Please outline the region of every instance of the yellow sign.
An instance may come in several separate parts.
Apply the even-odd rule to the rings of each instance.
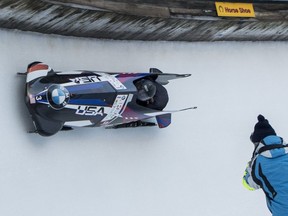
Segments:
[[[255,17],[255,13],[254,11],[253,4],[247,3],[235,3],[219,2],[215,2],[215,4],[218,16],[235,17]]]

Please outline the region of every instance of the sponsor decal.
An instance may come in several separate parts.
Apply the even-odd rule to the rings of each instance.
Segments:
[[[235,17],[255,17],[255,14],[253,4],[249,3],[235,3],[219,2],[215,2],[216,9],[218,16]]]
[[[84,84],[100,82],[104,82],[104,81],[108,82],[117,90],[119,90],[126,89],[126,88],[115,76],[103,73],[99,73],[98,72],[99,76],[95,75],[90,76],[86,76],[78,77],[70,79],[70,81],[71,81],[76,84]]]
[[[101,81],[98,77],[99,76],[84,76],[82,77],[78,77],[71,79],[70,80],[75,83],[78,84],[82,84],[93,83]]]
[[[102,76],[100,78],[103,82],[104,80],[109,82],[115,89],[120,90],[126,89],[126,87],[114,76],[116,75],[111,75],[103,73],[98,73]]]
[[[61,109],[66,106],[69,100],[70,96],[68,91],[65,87],[58,85],[52,85],[48,88],[47,92],[47,96],[49,104],[52,108],[57,109]],[[42,98],[41,96],[37,96],[40,97]],[[37,100],[37,98],[35,99]]]
[[[103,124],[108,124],[115,120],[118,117],[122,117],[121,115],[124,111],[126,107],[127,103],[132,99],[128,96],[130,95],[117,95],[117,96],[112,106],[111,110],[107,116],[102,120]]]
[[[80,105],[80,107],[79,105],[75,113],[75,114],[80,115],[90,116],[94,116],[98,115],[103,116],[105,114],[104,107],[90,106],[84,106]]]

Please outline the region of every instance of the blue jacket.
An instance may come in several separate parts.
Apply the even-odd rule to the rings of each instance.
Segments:
[[[288,146],[284,143],[282,138],[278,136],[271,135],[266,137],[259,143],[257,145],[253,154],[252,160],[249,162],[244,174],[243,181],[244,186],[250,190],[254,190],[260,188],[264,191],[265,195],[266,195],[267,205],[273,216],[288,216]]]

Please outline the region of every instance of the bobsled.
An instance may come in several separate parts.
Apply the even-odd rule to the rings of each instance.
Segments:
[[[149,72],[143,73],[132,73],[102,72],[86,70],[64,71],[55,71],[46,64],[41,62],[34,62],[28,65],[26,72],[20,74],[26,75],[26,88],[25,101],[35,128],[34,132],[44,136],[50,136],[62,130],[71,130],[76,127],[95,127],[116,128],[155,126],[162,128],[167,127],[171,122],[171,113],[195,108],[197,107],[190,107],[182,110],[168,111],[164,110],[169,100],[168,93],[164,85],[168,84],[169,80],[188,77],[192,74],[173,74],[163,73],[159,70],[155,68],[150,68]]]

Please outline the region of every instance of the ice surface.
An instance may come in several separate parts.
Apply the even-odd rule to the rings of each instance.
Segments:
[[[0,57],[1,99],[0,186],[0,215],[7,216],[69,216],[192,216],[241,216],[245,215],[262,216],[270,216],[262,191],[252,192],[245,190],[241,184],[242,175],[253,149],[249,138],[259,113],[267,117],[277,133],[286,139],[288,134],[287,90],[288,46],[287,42],[227,42],[207,43],[111,41],[54,36],[12,31],[0,30]],[[147,128],[108,130],[97,128],[62,132],[48,138],[26,133],[31,125],[23,99],[25,78],[16,75],[16,72],[25,71],[27,64],[36,60],[44,61],[57,70],[84,69],[106,71],[141,72],[147,71],[151,67],[156,67],[166,73],[192,73],[191,77],[172,81],[167,87],[170,94],[170,100],[167,109],[176,109],[195,106],[199,109],[172,114],[172,125],[165,129]]]

